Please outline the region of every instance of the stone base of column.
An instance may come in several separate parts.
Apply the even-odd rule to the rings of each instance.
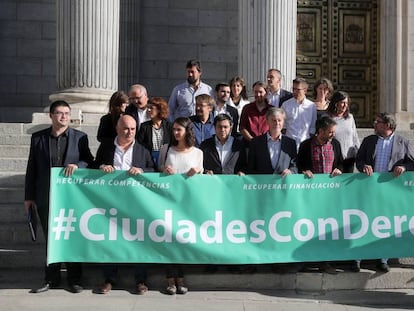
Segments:
[[[63,100],[69,103],[72,109],[80,109],[84,113],[98,113],[100,114],[108,112],[108,103],[110,98],[114,91],[112,90],[88,89],[77,88],[75,89],[69,89],[60,91],[50,95],[48,99],[52,102],[59,100]]]
[[[395,116],[397,127],[397,131],[406,131],[413,130],[414,128],[414,112],[397,112],[396,114],[395,112]]]

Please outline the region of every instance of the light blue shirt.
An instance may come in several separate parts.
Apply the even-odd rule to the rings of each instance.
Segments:
[[[273,140],[271,136],[267,132],[267,143],[271,161],[272,165],[272,168],[275,169],[279,159],[281,148],[281,142],[282,134],[280,134],[278,138],[275,140]]]
[[[385,138],[378,136],[378,138],[375,150],[375,157],[374,172],[388,172],[388,165],[390,161],[391,157],[393,142],[394,138],[394,134],[393,134],[386,138]]]
[[[170,97],[168,102],[170,113],[170,119],[172,123],[176,118],[181,117],[187,117],[195,115],[195,100],[196,96],[203,94],[208,94],[214,98],[214,93],[211,87],[201,81],[196,91],[188,82],[184,82],[184,83],[177,85],[173,90]]]
[[[215,143],[217,152],[218,152],[222,167],[223,167],[226,162],[227,160],[228,162],[228,158],[231,153],[234,138],[230,135],[224,145],[218,140],[216,136],[215,137]]]

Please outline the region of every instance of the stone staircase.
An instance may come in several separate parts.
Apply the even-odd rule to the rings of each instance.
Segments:
[[[46,122],[42,124],[32,124],[0,123],[0,208],[2,217],[0,219],[0,288],[27,287],[39,285],[43,277],[46,244],[40,230],[38,241],[31,242],[23,208],[24,190],[24,177],[29,150],[30,138],[32,133],[50,125]],[[203,266],[193,266],[186,268],[187,282],[191,289],[264,289],[292,289],[308,291],[318,291],[342,289],[414,288],[414,262],[410,257],[393,262],[391,272],[386,274],[381,274],[369,269],[364,269],[359,273],[350,273],[347,264],[338,263],[338,267],[344,270],[336,276],[318,272],[308,273],[273,274],[270,267],[265,265],[258,267],[258,272],[254,274],[231,274],[222,266],[216,274],[205,274]],[[83,124],[75,126],[89,135],[91,150],[95,154],[98,144],[95,138],[99,116],[86,116]],[[102,282],[101,269],[98,264],[86,264],[84,271],[85,284],[92,287]],[[164,268],[160,265],[151,265],[149,272],[149,284],[153,287],[164,287]],[[129,266],[124,266],[119,273],[120,285],[126,287],[133,286],[133,268]],[[372,133],[372,129],[359,129],[360,138]],[[414,133],[404,131],[403,135],[408,136],[414,143]],[[370,268],[369,264],[362,268]]]

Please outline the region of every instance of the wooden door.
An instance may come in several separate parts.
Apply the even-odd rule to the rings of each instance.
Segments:
[[[351,110],[356,120],[358,127],[364,127],[371,126],[374,117],[378,110],[378,74],[379,70],[378,66],[379,56],[378,33],[379,29],[378,20],[378,0],[335,0],[313,1],[298,0],[297,27],[297,76],[306,78],[311,85],[307,97],[313,97],[313,83],[322,77],[327,77],[332,81],[336,90],[342,90],[349,93],[351,100]]]

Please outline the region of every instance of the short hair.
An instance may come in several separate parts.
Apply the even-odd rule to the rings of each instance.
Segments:
[[[246,82],[245,81],[242,77],[236,76],[232,78],[229,83],[230,87],[231,88],[234,83],[238,82],[242,86],[242,90],[240,94],[241,97],[245,100],[249,99],[248,98],[246,86]],[[230,96],[232,99],[234,96],[234,95],[231,89]]]
[[[189,69],[193,67],[196,67],[197,71],[200,72],[201,72],[201,62],[199,60],[195,59],[190,59],[192,60],[187,61],[186,65],[186,69]]]
[[[131,92],[131,91],[135,89],[139,89],[140,91],[146,95],[148,95],[147,90],[148,89],[144,88],[146,87],[140,84],[135,84],[131,86],[129,92],[130,94]]]
[[[316,134],[318,133],[320,129],[325,130],[332,126],[338,125],[337,124],[337,122],[335,120],[328,116],[322,116],[322,117],[316,120],[315,128],[316,130]]]
[[[203,102],[201,103],[205,102],[211,107],[213,107],[215,102],[213,98],[210,95],[206,94],[201,94],[197,96],[196,97],[196,103]]]
[[[65,107],[69,108],[70,111],[71,109],[71,108],[69,104],[66,101],[62,100],[57,100],[52,103],[49,108],[49,113],[52,114],[55,112],[56,108],[61,107]]]
[[[123,103],[128,103],[128,99],[129,99],[128,95],[123,91],[117,91],[113,93],[109,101],[109,113],[114,113],[116,107],[120,107],[122,104]]]
[[[185,128],[185,135],[184,139],[186,147],[191,147],[195,145],[195,136],[192,122],[189,118],[185,117],[179,117],[174,120],[173,125],[177,124]],[[175,138],[173,134],[171,140],[171,145],[173,146],[177,146],[178,142]]]
[[[293,84],[302,84],[306,86],[306,88],[308,88],[308,84],[306,80],[306,79],[298,77],[297,77],[293,80]]]
[[[155,106],[158,110],[158,116],[159,118],[164,120],[168,118],[169,116],[169,108],[168,104],[164,98],[160,97],[153,97],[149,99],[148,104],[148,105]]]
[[[316,81],[313,88],[315,97],[316,97],[317,92],[317,88],[321,85],[323,85],[329,90],[328,97],[332,94],[333,90],[334,90],[332,82],[327,78],[321,78],[320,80]]]
[[[348,106],[346,111],[344,112],[343,116],[346,120],[349,116],[350,112],[350,99],[349,94],[343,91],[336,91],[332,96],[329,103],[327,110],[327,113],[332,116],[334,116],[336,113],[336,104],[348,98]]]
[[[396,122],[394,115],[391,114],[386,112],[382,112],[377,114],[377,117],[381,119],[387,124],[389,124],[390,127],[392,131],[395,131],[397,125]]]
[[[280,70],[273,68],[269,69],[268,68],[268,73],[273,71],[277,73],[275,74],[280,78],[282,78],[282,75]]]
[[[230,85],[228,83],[224,82],[221,82],[217,84],[216,83],[215,90],[217,92],[221,89],[219,88],[225,87],[229,87],[230,89]]]
[[[285,120],[286,115],[285,111],[281,108],[275,107],[270,107],[266,112],[266,120],[270,117],[274,115],[281,115]]]
[[[254,87],[258,86],[264,88],[267,92],[267,84],[265,82],[261,81],[257,81],[253,83],[252,87],[254,90]]]
[[[230,126],[233,126],[233,121],[231,116],[225,113],[221,113],[217,115],[214,119],[214,124],[213,122],[214,127],[215,127],[217,123],[223,121],[228,120],[230,122]]]

